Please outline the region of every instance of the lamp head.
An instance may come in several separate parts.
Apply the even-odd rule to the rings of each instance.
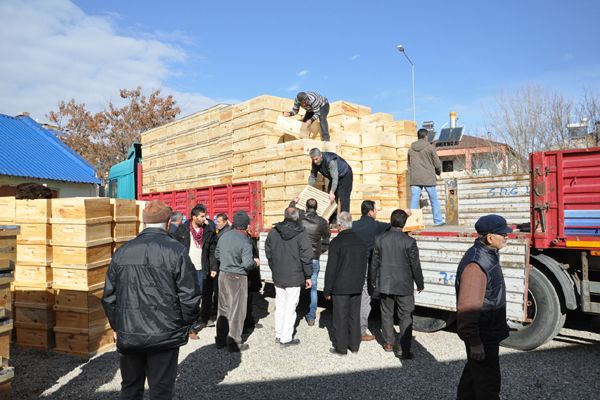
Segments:
[[[405,50],[404,46],[402,45],[397,45],[396,47],[399,52],[404,52]]]

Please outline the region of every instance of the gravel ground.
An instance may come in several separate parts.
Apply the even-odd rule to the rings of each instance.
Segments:
[[[299,346],[283,349],[274,343],[274,298],[259,301],[255,308],[263,327],[254,331],[247,339],[251,349],[240,354],[232,354],[213,346],[214,328],[202,330],[199,341],[191,341],[181,348],[175,399],[319,399],[454,399],[456,387],[465,362],[464,347],[454,332],[415,333],[413,349],[416,359],[402,362],[389,353],[385,353],[376,341],[362,343],[359,353],[340,356],[330,354],[329,328],[331,324],[331,310],[319,308],[318,324],[309,328],[303,320],[299,323],[296,337],[302,341]],[[502,399],[597,399],[600,388],[600,319],[576,314],[569,317],[566,326],[555,340],[533,351],[525,352],[501,348]],[[111,351],[97,356],[84,363],[80,358],[13,347],[11,351],[11,365],[15,366],[15,377],[13,381],[13,399],[117,399],[120,386],[117,352]],[[378,333],[377,321],[372,321],[372,332]]]

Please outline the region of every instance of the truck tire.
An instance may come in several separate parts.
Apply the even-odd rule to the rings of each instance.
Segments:
[[[420,307],[416,307],[413,317],[413,329],[420,332],[432,333],[443,329],[451,325],[455,320],[456,315],[454,312]]]
[[[533,322],[519,326],[518,330],[511,330],[510,336],[501,343],[503,346],[521,350],[532,350],[553,339],[559,332],[565,323],[566,315],[561,309],[560,299],[555,288],[550,280],[538,269],[532,266],[529,275],[529,283],[527,317]]]

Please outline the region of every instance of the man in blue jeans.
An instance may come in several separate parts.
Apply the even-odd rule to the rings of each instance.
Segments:
[[[317,289],[317,283],[320,266],[319,259],[322,253],[322,243],[329,244],[330,233],[328,221],[317,214],[318,203],[315,199],[311,198],[306,201],[306,212],[301,217],[300,223],[305,228],[311,243],[313,252],[311,281],[312,279],[311,294],[311,299],[309,311],[305,318],[309,326],[314,326],[316,318],[316,313],[318,300]],[[297,199],[290,203],[290,207],[295,207]]]
[[[426,190],[431,204],[433,217],[434,226],[439,226],[444,225],[436,189],[436,175],[440,175],[442,171],[442,165],[434,147],[428,140],[428,131],[420,128],[417,134],[419,140],[413,143],[408,153],[408,166],[410,177],[411,194],[410,209],[419,209],[419,200],[422,189]]]

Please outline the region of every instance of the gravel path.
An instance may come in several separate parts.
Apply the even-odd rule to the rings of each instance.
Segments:
[[[464,346],[454,332],[416,333],[413,348],[416,358],[403,362],[383,350],[377,341],[362,343],[359,353],[342,356],[333,355],[328,352],[330,345],[328,329],[332,322],[329,309],[319,309],[320,315],[316,327],[308,327],[303,320],[299,322],[297,336],[302,344],[282,350],[274,341],[274,299],[270,298],[257,305],[263,328],[255,330],[247,339],[251,349],[240,354],[233,354],[214,348],[214,327],[203,330],[198,341],[191,341],[181,349],[175,399],[321,399],[452,399],[465,361]],[[597,399],[600,388],[600,318],[572,315],[557,339],[529,353],[501,348],[502,399]],[[120,383],[117,352],[113,351],[99,355],[87,362],[75,357],[12,347],[11,365],[15,366],[15,377],[13,381],[13,399],[117,399]],[[375,320],[371,330],[378,333]]]

